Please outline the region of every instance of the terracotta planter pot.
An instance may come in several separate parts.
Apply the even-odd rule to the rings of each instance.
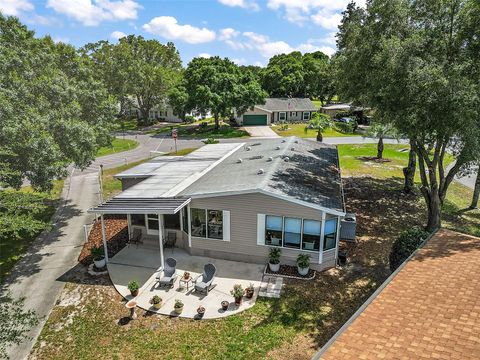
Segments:
[[[222,301],[221,305],[223,310],[225,311],[228,310],[229,304],[229,302],[227,301]]]
[[[135,297],[138,295],[139,291],[139,289],[138,289],[134,291],[131,291],[131,295]]]
[[[235,303],[237,306],[241,305],[242,301],[242,297],[237,297],[239,298],[235,298]]]
[[[252,298],[254,294],[254,290],[246,290],[246,296],[249,300],[250,299]]]

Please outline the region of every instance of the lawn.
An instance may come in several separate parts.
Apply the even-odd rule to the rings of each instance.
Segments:
[[[53,190],[49,193],[42,193],[34,192],[30,186],[24,187],[18,191],[10,191],[13,193],[18,195],[19,202],[23,194],[27,194],[31,195],[42,202],[45,206],[41,210],[33,216],[34,219],[39,221],[39,227],[35,233],[30,235],[25,235],[18,239],[7,236],[0,235],[0,283],[2,283],[4,279],[10,272],[13,267],[26,251],[29,246],[44,229],[50,228],[51,219],[58,205],[64,182],[62,179],[54,182]],[[2,213],[0,210],[0,217]]]
[[[273,125],[271,126],[272,130],[276,132],[279,135],[284,137],[293,136],[304,138],[315,138],[317,134],[316,130],[310,129],[305,133],[305,128],[306,124],[288,124],[288,130],[281,130],[279,126]],[[329,128],[322,133],[324,137],[342,137],[359,136],[359,134],[346,134],[339,132],[332,128]]]
[[[121,181],[115,178],[114,175],[138,165],[151,159],[145,159],[135,162],[134,162],[114,168],[104,170],[102,175],[103,185],[103,196],[106,200],[121,192]],[[168,153],[164,155],[177,156],[182,156],[187,154],[197,149],[195,148],[187,148],[179,150],[178,152]]]
[[[132,118],[121,120],[117,120],[114,124],[114,130],[117,131],[124,131],[137,130],[142,127],[140,126],[139,125],[138,121],[136,118],[132,117]]]
[[[103,147],[99,148],[97,152],[96,157],[99,157],[125,151],[134,149],[138,146],[138,142],[134,140],[118,138],[115,138],[112,142],[111,146],[107,147]]]
[[[402,193],[401,167],[406,164],[408,153],[400,151],[401,146],[386,145],[385,156],[393,162],[374,164],[384,168],[384,175],[353,156],[375,156],[375,148],[367,144],[353,148],[340,147],[342,171],[345,175],[344,186],[347,210],[358,215],[357,242],[349,246],[349,266],[319,273],[312,281],[286,279],[281,299],[259,299],[254,307],[240,314],[216,320],[195,321],[142,313],[139,319],[124,326],[119,325],[119,320],[127,315],[123,302],[110,283],[107,277],[97,280],[86,277],[84,268],[78,267],[69,274],[71,279],[46,324],[32,353],[37,358],[60,359],[114,359],[137,358],[200,359],[309,359],[326,342],[389,275],[388,256],[393,240],[403,230],[423,223],[425,219],[425,205],[420,195],[406,195]],[[445,226],[466,231],[480,229],[480,214],[478,210],[470,212],[467,218],[458,218],[471,196],[471,191],[455,183],[450,190],[445,207]]]
[[[218,130],[215,129],[213,119],[207,119],[205,120],[201,120],[192,124],[179,124],[167,126],[156,130],[149,131],[148,133],[155,134],[170,134],[173,129],[177,129],[178,138],[204,139],[207,138],[213,138],[217,139],[222,138],[234,138],[249,137],[249,133],[239,128],[233,127],[225,123],[221,122]],[[207,126],[202,126],[201,124],[206,122]]]

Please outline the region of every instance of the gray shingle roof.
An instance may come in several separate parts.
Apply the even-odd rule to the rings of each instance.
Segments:
[[[316,111],[318,110],[311,100],[308,98],[265,98],[265,104],[261,105],[257,105],[257,107],[269,110],[270,111]]]

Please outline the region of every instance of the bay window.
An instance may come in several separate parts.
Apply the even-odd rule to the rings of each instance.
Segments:
[[[302,220],[297,218],[290,218],[286,217],[284,220],[284,241],[283,246],[286,247],[300,249],[301,237]]]
[[[321,226],[321,222],[313,220],[304,220],[303,225],[303,229],[302,246],[303,250],[314,250],[318,251],[320,246]]]
[[[338,219],[328,219],[330,220],[326,220],[325,224],[324,235],[324,245],[323,250],[329,250],[335,248],[336,242],[337,220]]]
[[[282,246],[282,236],[283,218],[279,216],[275,216],[267,215],[265,219],[266,219],[265,228],[265,244],[273,246]]]

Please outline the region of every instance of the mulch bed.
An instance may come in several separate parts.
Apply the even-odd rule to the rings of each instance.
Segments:
[[[297,268],[296,266],[284,265],[280,265],[280,270],[277,272],[272,272],[269,267],[268,264],[265,271],[266,274],[272,275],[289,277],[301,279],[312,279],[315,275],[315,270],[311,269],[309,271],[306,276],[303,276],[298,273]]]
[[[128,227],[127,218],[120,216],[110,216],[104,218],[106,234],[108,253],[109,257],[112,257],[125,247],[128,240]],[[88,241],[84,245],[78,259],[79,262],[86,266],[92,263],[93,261],[91,254],[91,248],[95,246],[103,248],[101,227],[101,223],[98,219],[94,224],[89,235]]]

